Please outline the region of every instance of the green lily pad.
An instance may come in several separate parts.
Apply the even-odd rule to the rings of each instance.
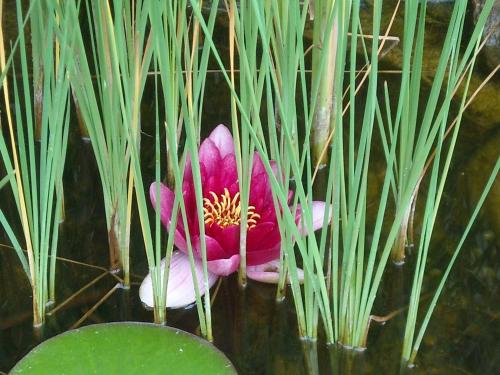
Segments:
[[[26,355],[12,370],[10,374],[33,374],[40,375],[69,374],[73,375],[82,374],[118,374],[122,375],[133,374],[205,374],[237,374],[230,361],[217,349],[209,343],[189,333],[168,327],[145,323],[119,323],[97,324],[66,332],[43,342]]]

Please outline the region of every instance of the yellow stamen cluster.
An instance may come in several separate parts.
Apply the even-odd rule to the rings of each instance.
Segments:
[[[217,196],[214,192],[210,191],[209,193],[213,199],[205,198],[203,199],[204,221],[209,227],[215,223],[224,228],[230,225],[240,225],[241,221],[241,215],[240,194],[238,191],[232,199],[227,188],[224,188],[224,194]],[[257,222],[260,218],[260,215],[255,212],[255,206],[248,206],[247,217],[247,229],[251,229],[256,226]]]

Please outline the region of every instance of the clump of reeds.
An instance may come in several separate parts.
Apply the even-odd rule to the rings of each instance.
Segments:
[[[76,1],[70,1],[71,5],[64,17],[72,20],[77,33],[76,43],[70,46],[74,62],[70,76],[72,90],[79,117],[83,121],[95,155],[103,190],[104,205],[107,227],[111,269],[122,268],[124,276],[124,286],[128,287],[130,283],[129,247],[130,239],[131,212],[135,175],[130,167],[132,146],[140,148],[140,110],[144,88],[151,61],[153,49],[147,28],[149,7],[140,1],[134,3],[119,1],[115,2],[103,1],[84,1],[90,33],[90,44],[79,23],[80,10]]]
[[[455,6],[430,95],[426,100],[425,110],[419,112],[421,68],[424,51],[425,3],[405,3],[405,38],[403,42],[403,70],[396,113],[391,110],[391,90],[386,86],[380,99],[378,59],[388,33],[381,30],[382,2],[374,3],[370,38],[366,40],[360,20],[360,1],[337,3],[316,14],[312,3],[268,2],[264,5],[250,1],[229,2],[231,71],[229,75],[214,45],[213,51],[232,93],[234,122],[239,119],[240,141],[257,150],[263,159],[273,186],[283,245],[282,281],[289,272],[301,337],[316,339],[320,317],[329,342],[339,342],[350,347],[365,348],[373,307],[389,257],[408,221],[409,214],[414,206],[416,192],[433,149],[441,149],[444,143],[443,129],[455,90],[456,79],[472,66],[474,56],[468,47],[458,64],[462,39],[465,2],[459,3]],[[347,102],[333,101],[330,136],[331,151],[326,179],[326,199],[331,205],[332,225],[317,237],[302,237],[292,214],[299,204],[305,219],[300,225],[312,228],[312,218],[308,215],[313,193],[313,176],[317,173],[312,162],[310,137],[313,132],[313,118],[321,100],[321,78],[335,76],[333,97],[346,98]],[[330,35],[337,34],[335,65],[327,64],[330,54],[327,48],[316,51],[311,84],[307,85],[304,57],[308,50],[303,41],[306,18],[312,13],[323,20],[314,23],[324,30],[322,45],[328,44]],[[385,173],[375,217],[368,217],[367,193],[371,182],[368,177],[372,168],[371,155],[377,129],[382,137],[385,156]],[[287,209],[287,195],[290,177],[294,182],[295,192],[291,211]],[[234,45],[237,46],[240,76],[238,87],[234,76]],[[359,47],[364,51],[364,75],[357,74]],[[297,257],[304,268],[304,286],[300,287],[297,272]],[[393,215],[386,214],[392,198],[391,191],[398,201]],[[274,177],[269,163],[272,158],[277,161],[279,173]],[[475,46],[481,35],[475,31],[468,42],[468,46]],[[366,79],[367,85],[364,98],[356,96]],[[265,142],[261,134],[267,122],[269,138]],[[261,46],[261,54],[255,54],[256,46]],[[211,37],[202,23],[207,39]],[[381,103],[385,104],[384,117],[381,110]],[[482,28],[481,17],[476,30]],[[267,106],[262,111],[261,102]]]
[[[70,46],[74,36],[66,23],[58,18],[56,4],[44,3],[36,14],[44,14],[37,21],[46,32],[40,37],[44,47],[35,57],[34,66],[44,66],[43,73],[39,75],[39,91],[33,93],[30,78],[25,33],[25,25],[31,14],[33,3],[25,14],[21,7],[21,3],[17,2],[17,20],[19,35],[8,62],[10,64],[11,80],[7,77],[6,51],[2,34],[0,38],[0,63],[2,72],[8,139],[4,139],[4,133],[0,132],[0,146],[1,158],[8,171],[12,171],[7,177],[10,185],[22,231],[22,240],[18,239],[13,223],[5,217],[4,213],[0,209],[0,221],[18,256],[31,284],[33,304],[33,321],[35,326],[44,323],[46,309],[49,303],[55,300],[55,265],[59,231],[62,211],[62,178],[64,167],[70,118],[69,103],[69,83],[67,76],[71,62],[69,50],[59,50],[56,41]],[[18,52],[20,57],[20,72],[11,64],[13,55]],[[10,98],[12,93],[14,106],[12,112]]]
[[[417,248],[417,257],[403,342],[402,363],[412,365],[414,361],[431,315],[456,258],[484,200],[498,172],[500,165],[500,157],[497,161],[464,233],[450,261],[425,315],[416,339],[415,334],[421,293],[431,242],[432,235],[445,185],[458,137],[463,113],[465,108],[470,82],[475,65],[475,61],[481,46],[482,30],[488,13],[493,2],[487,2],[468,41],[463,40],[462,35],[466,18],[466,2],[457,2],[454,7],[437,72],[438,81],[447,76],[445,88],[433,87],[424,117],[427,121],[420,132],[415,151],[425,150],[426,165],[421,167],[421,177],[414,186],[414,200],[423,177],[428,178],[428,189],[422,221],[422,230]],[[462,87],[460,105],[457,115],[453,121],[449,121],[451,100]],[[426,135],[425,131],[433,133],[436,140],[432,154],[430,148],[417,147],[424,142],[420,138]],[[419,52],[418,57],[422,58],[424,48],[423,42],[424,25],[421,21],[418,31],[418,39]],[[437,102],[441,91],[445,91],[445,97],[439,110],[435,110],[437,114],[427,113],[429,107],[432,108],[432,104]],[[420,17],[425,18],[425,3],[420,6]],[[418,100],[410,101],[414,107],[410,113],[417,110]],[[411,165],[416,163],[412,160],[404,163],[411,171]],[[465,51],[461,54],[461,45],[464,41],[466,45]],[[410,87],[410,95],[414,95],[416,89]],[[421,67],[421,60],[413,63]],[[419,157],[418,152],[415,157]]]

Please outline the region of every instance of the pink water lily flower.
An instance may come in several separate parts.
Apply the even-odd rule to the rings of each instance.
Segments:
[[[209,274],[209,286],[213,285],[219,276],[226,276],[234,272],[239,268],[240,258],[240,236],[241,208],[237,169],[233,139],[227,127],[219,124],[202,143],[199,150],[199,157],[203,195],[203,206],[207,263]],[[279,273],[278,264],[281,240],[272,194],[270,180],[260,156],[255,152],[251,174],[249,204],[247,216],[247,239],[246,243],[247,277],[265,282],[277,282]],[[175,246],[179,249],[170,268],[167,295],[167,307],[178,307],[195,302],[185,229],[180,213],[174,235]],[[201,294],[205,292],[202,282],[201,267],[201,242],[191,165],[189,159],[184,172],[182,189],[187,216],[187,224],[196,264],[198,282]],[[160,183],[160,206],[162,223],[169,230],[175,194],[167,187]],[[312,202],[313,230],[319,229],[324,223],[325,202]],[[151,279],[149,274],[140,286],[140,299],[148,306],[153,306]],[[156,207],[157,185],[153,183],[150,189],[152,204]],[[277,170],[275,163],[271,160],[271,166],[276,176]],[[300,207],[296,214],[296,221],[300,222]],[[190,282],[178,282],[188,278]]]

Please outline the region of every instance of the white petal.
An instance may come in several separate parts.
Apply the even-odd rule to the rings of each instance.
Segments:
[[[312,228],[309,228],[305,222],[304,224],[300,218],[302,211],[301,205],[298,205],[297,210],[297,214],[298,228],[299,232],[303,235],[307,235],[311,234],[308,229],[312,229],[313,232],[323,227],[324,220],[325,216],[325,212],[327,208],[325,202],[321,201],[313,201],[311,206],[312,212]],[[327,224],[329,224],[331,220],[332,216],[332,207],[330,206],[329,208]]]
[[[185,253],[177,251],[172,254],[170,266],[169,277],[167,289],[167,300],[166,307],[171,308],[179,308],[187,306],[195,302],[196,298],[195,291],[189,258]],[[139,295],[141,300],[147,307],[152,308],[154,304],[153,299],[153,292],[151,274],[148,274],[143,281],[139,290]],[[202,262],[195,257],[195,265],[196,277],[200,295],[205,294],[205,287],[203,281],[203,273]],[[208,282],[210,288],[216,281],[218,276],[208,272]],[[166,261],[165,258],[161,261],[161,274],[163,279]]]

